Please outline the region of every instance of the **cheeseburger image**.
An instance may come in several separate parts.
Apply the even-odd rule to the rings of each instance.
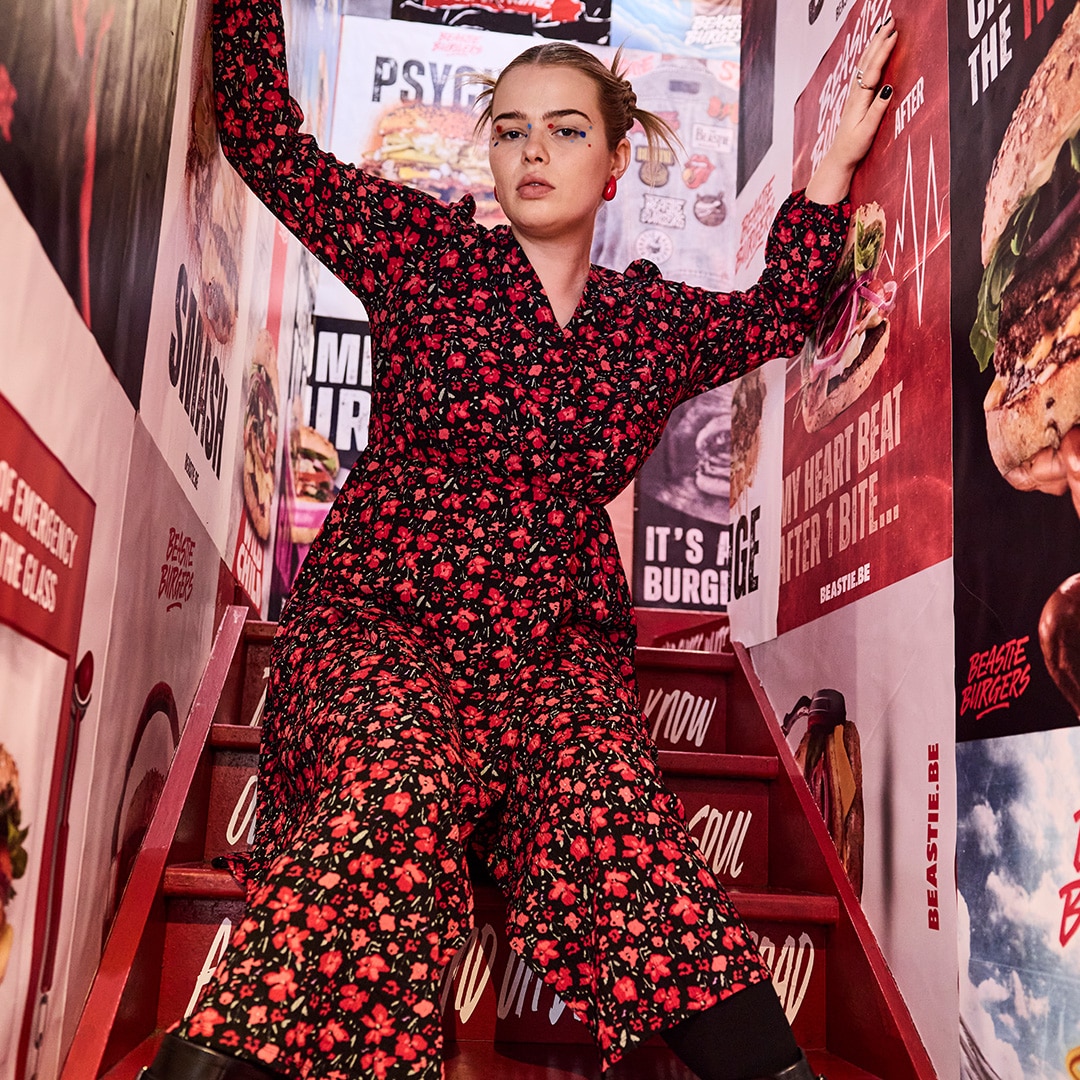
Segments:
[[[291,525],[291,539],[294,544],[311,544],[320,528],[329,504],[333,502],[336,493],[335,482],[340,466],[339,455],[333,443],[314,428],[306,425],[296,425],[290,432],[290,455],[294,500]]]
[[[0,983],[4,979],[13,944],[14,928],[7,920],[6,914],[7,908],[15,893],[13,882],[24,875],[27,865],[27,853],[23,845],[28,833],[28,828],[21,828],[20,791],[17,767],[14,760],[5,748],[0,743]]]
[[[729,498],[729,474],[731,459],[731,432],[727,416],[721,415],[711,419],[700,429],[695,439],[696,468],[694,478],[696,486],[707,495],[725,499]]]
[[[886,221],[882,208],[875,201],[856,208],[841,258],[826,294],[826,305],[817,327],[808,340],[800,358],[802,390],[800,411],[808,433],[819,431],[852,405],[870,384],[884,360],[890,334],[888,315],[895,303],[896,282],[883,280],[877,275],[885,247]]]
[[[243,433],[244,460],[243,475],[243,492],[246,507],[254,530],[261,540],[268,540],[270,532],[271,508],[275,480],[274,467],[278,436],[278,387],[276,350],[269,332],[264,329],[259,332],[249,374]]]
[[[391,108],[381,116],[373,142],[360,164],[364,168],[392,180],[419,188],[447,203],[453,202],[470,193],[476,202],[476,220],[487,223],[502,220],[501,210],[493,195],[491,175],[484,150],[478,145],[474,132],[475,116],[468,108],[431,106],[418,102],[408,102]]]
[[[978,310],[969,341],[982,371],[993,361],[994,379],[983,401],[989,447],[997,468],[1004,476],[1045,448],[1058,449],[1063,436],[1080,421],[1080,288],[1080,67],[1080,11],[1078,7],[1066,18],[1059,35],[1032,76],[1006,130],[987,183],[980,252],[985,270],[978,296]]]

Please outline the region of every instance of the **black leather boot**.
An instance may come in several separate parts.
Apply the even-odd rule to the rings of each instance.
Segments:
[[[802,1053],[798,1062],[766,1078],[761,1080],[825,1080],[825,1077],[815,1073],[810,1066],[804,1054]]]
[[[141,1071],[137,1080],[282,1080],[282,1075],[242,1059],[236,1058],[207,1049],[171,1034],[166,1034],[152,1064]]]

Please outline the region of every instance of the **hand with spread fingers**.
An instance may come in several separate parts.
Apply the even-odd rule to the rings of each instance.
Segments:
[[[806,188],[807,198],[820,203],[836,203],[847,196],[854,172],[872,145],[892,95],[892,86],[883,81],[885,67],[898,39],[895,21],[891,13],[878,27],[858,61],[833,143],[815,170]]]

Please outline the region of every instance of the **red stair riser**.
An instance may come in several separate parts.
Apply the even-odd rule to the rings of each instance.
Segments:
[[[206,830],[205,857],[208,861],[219,855],[248,848],[256,796],[257,755],[249,751],[214,750]]]
[[[249,633],[245,640],[243,675],[240,709],[240,716],[232,719],[233,723],[246,725],[251,724],[256,717],[265,690],[269,667],[272,636],[272,628],[267,624],[258,624],[258,629]]]
[[[800,1044],[806,1046],[824,1046],[826,1042],[826,965],[825,930],[821,925],[792,923],[760,922],[749,919],[749,929],[763,958],[772,972],[774,986]]]
[[[588,1033],[556,996],[552,988],[539,982],[510,949],[504,932],[505,908],[495,891],[484,887],[477,892],[475,927],[467,943],[448,967],[442,993],[446,1038],[524,1043],[590,1043]],[[230,931],[244,914],[241,900],[171,897],[169,903],[167,932],[158,1022],[165,1027],[183,1016],[198,987],[209,979]],[[799,1041],[806,1045],[823,1045],[825,1032],[825,932],[823,926],[798,921],[757,923],[750,919],[749,925],[767,962],[773,966],[775,984]]]
[[[666,775],[667,782],[679,796],[686,812],[686,822],[691,834],[712,870],[722,882],[747,887],[758,887],[767,884],[768,862],[768,785],[763,782]]]
[[[725,749],[727,681],[722,673],[649,667],[638,671],[642,704],[648,720],[649,731],[660,749],[720,753]]]
[[[167,923],[162,978],[158,1007],[158,1023],[160,1027],[167,1027],[185,1015],[197,989],[208,981],[234,928],[243,916],[244,904],[240,899],[223,900],[219,899],[171,897],[167,902]]]

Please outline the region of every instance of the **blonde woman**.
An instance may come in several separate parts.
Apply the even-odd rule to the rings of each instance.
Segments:
[[[508,225],[488,230],[475,224],[470,197],[450,206],[337,161],[300,132],[301,113],[288,94],[282,21],[276,0],[216,0],[214,51],[220,139],[227,158],[275,214],[365,302],[376,351],[370,440],[305,562],[276,641],[266,713],[256,850],[233,869],[247,884],[248,911],[194,1015],[166,1039],[149,1078],[270,1077],[433,1079],[441,1075],[440,975],[470,928],[472,898],[465,852],[472,845],[507,898],[509,943],[593,1033],[604,1069],[659,1032],[702,1079],[811,1076],[741,919],[686,833],[680,805],[660,778],[633,676],[634,616],[604,505],[634,477],[676,405],[774,356],[792,356],[813,321],[846,233],[848,182],[875,135],[892,90],[877,86],[896,37],[887,21],[864,52],[835,143],[806,189],[784,203],[768,243],[766,271],[747,293],[717,294],[666,281],[644,260],[617,274],[589,263],[594,220],[630,163],[629,129],[640,121],[654,143],[669,135],[663,121],[639,109],[630,83],[578,47],[553,43],[528,50],[506,68],[483,98],[491,168]]]

